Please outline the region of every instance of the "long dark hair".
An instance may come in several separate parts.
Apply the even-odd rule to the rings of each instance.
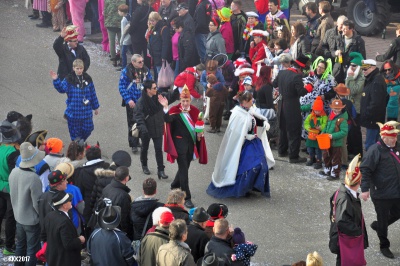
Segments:
[[[84,153],[85,149],[85,145],[83,140],[78,139],[76,140],[71,142],[68,147],[67,152],[67,157],[72,161],[76,161],[80,154]]]
[[[295,36],[291,36],[290,46],[292,46],[295,42],[301,35],[305,35],[306,33],[306,29],[302,23],[303,22],[297,21],[291,26],[294,28],[295,32]]]
[[[263,86],[266,84],[271,84],[271,80],[272,68],[269,66],[262,66],[260,70],[260,74],[256,82],[255,86],[255,90],[257,91]]]

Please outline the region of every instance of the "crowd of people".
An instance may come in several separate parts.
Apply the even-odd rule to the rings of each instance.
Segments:
[[[165,169],[163,151],[167,153],[167,161],[178,163],[178,170],[171,184],[171,191],[164,205],[156,198],[157,182],[150,177],[143,182],[144,195],[132,201],[127,184],[130,180],[131,155],[125,151],[116,151],[110,164],[102,159],[100,145],[87,146],[86,141],[94,129],[93,114],[98,115],[100,105],[93,81],[88,73],[90,58],[83,45],[85,1],[77,1],[72,4],[42,0],[33,0],[33,19],[37,19],[42,11],[42,22],[38,27],[52,27],[61,34],[52,45],[59,59],[58,72],[49,71],[56,91],[67,95],[65,114],[71,141],[64,157],[62,139],[46,138],[47,130],[32,132],[31,116],[24,116],[14,111],[8,113],[0,128],[0,181],[1,219],[6,218],[4,255],[30,256],[29,266],[36,262],[36,256],[50,265],[80,265],[80,251],[86,247],[94,265],[128,264],[154,265],[248,265],[258,246],[247,241],[239,228],[229,228],[226,205],[213,203],[207,210],[194,205],[189,184],[189,166],[196,159],[201,164],[208,164],[206,134],[224,133],[206,193],[216,198],[241,197],[255,190],[265,197],[271,197],[269,176],[276,163],[270,147],[277,147],[279,157],[288,157],[288,162],[321,169],[318,173],[330,181],[340,180],[341,170],[347,168],[343,183],[331,198],[330,250],[337,255],[336,265],[365,265],[364,248],[368,248],[368,239],[359,199],[367,200],[371,195],[378,218],[370,227],[378,233],[381,253],[386,257],[394,258],[388,238],[388,226],[400,218],[400,149],[397,141],[400,81],[396,47],[392,44],[385,54],[376,56],[376,60],[366,58],[365,42],[345,16],[339,16],[335,26],[329,1],[306,3],[307,24],[290,22],[288,1],[281,0],[255,1],[255,11],[243,12],[241,0],[226,1],[208,0],[192,1],[99,1],[97,17],[103,36],[102,48],[121,72],[118,86],[127,117],[128,144],[133,154],[140,152],[141,167],[145,175],[151,175],[148,159],[149,142],[153,139],[159,179],[168,179]],[[355,256],[348,255],[352,250],[345,250],[345,236],[361,236]],[[310,253],[304,265],[323,265],[319,253]],[[202,112],[191,101],[196,98],[205,100]],[[309,159],[300,156],[302,139]],[[367,129],[363,148],[361,127]],[[70,13],[73,25],[66,26]],[[223,133],[223,120],[229,121]],[[384,61],[379,70],[376,61]],[[400,36],[400,26],[395,35]]]

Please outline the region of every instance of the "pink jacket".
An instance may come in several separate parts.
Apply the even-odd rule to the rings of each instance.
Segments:
[[[232,27],[230,22],[226,22],[220,26],[220,32],[223,37],[225,41],[225,43],[226,53],[229,54],[234,53],[234,43],[233,32]]]

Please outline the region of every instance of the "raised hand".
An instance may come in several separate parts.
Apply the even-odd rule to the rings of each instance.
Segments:
[[[50,71],[50,74],[53,80],[56,80],[58,77],[57,73],[53,72],[55,71]]]
[[[158,96],[158,100],[161,105],[165,108],[168,108],[168,100],[160,94]]]

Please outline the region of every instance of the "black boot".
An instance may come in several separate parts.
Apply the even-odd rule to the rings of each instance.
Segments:
[[[167,176],[163,170],[162,171],[158,171],[158,178],[161,179],[167,179],[168,178],[168,174]]]
[[[143,172],[144,174],[148,175],[152,174],[151,173],[148,167],[146,166],[142,166]]]

